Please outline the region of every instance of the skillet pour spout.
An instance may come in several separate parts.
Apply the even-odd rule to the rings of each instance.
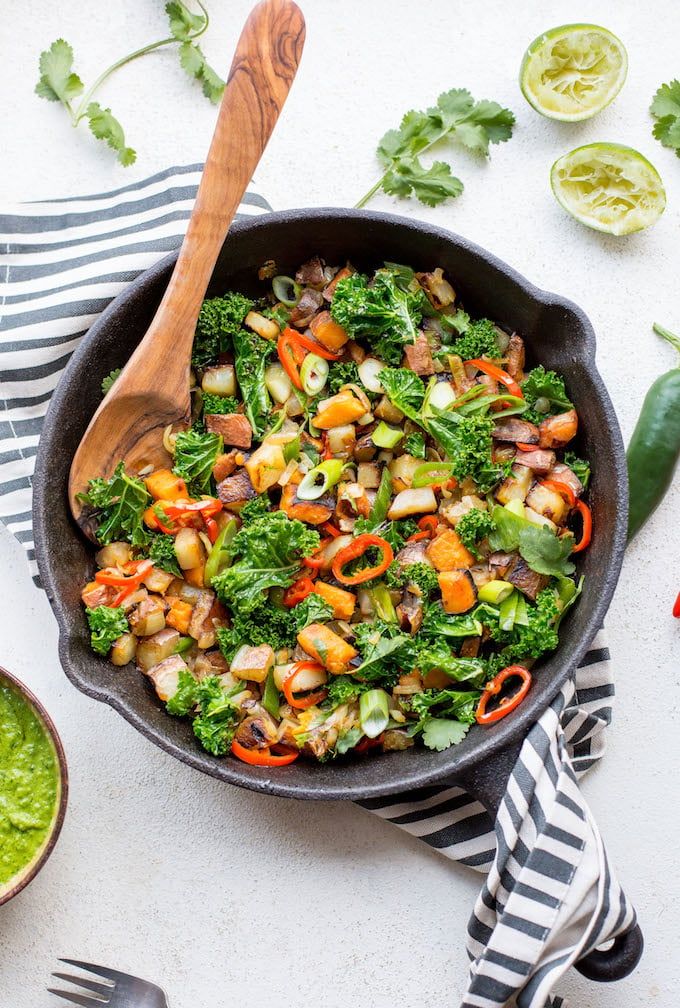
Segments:
[[[525,338],[528,360],[563,374],[580,419],[578,451],[591,460],[593,474],[590,492],[595,533],[590,547],[578,556],[578,574],[584,576],[582,596],[561,625],[559,650],[536,666],[531,692],[516,710],[490,727],[473,726],[463,742],[440,753],[416,748],[366,759],[318,765],[301,761],[273,770],[213,756],[201,750],[186,720],[168,717],[149,683],[133,667],[112,672],[108,661],[91,652],[87,625],[78,590],[91,577],[94,564],[91,548],[72,520],[65,491],[73,452],[100,401],[100,380],[128,360],[159,305],[177,257],[174,253],[138,277],[102,314],[73,356],[52,399],[37,458],[34,497],[34,525],[40,574],[60,627],[60,657],[67,676],[83,692],[114,707],[144,735],[174,757],[217,779],[263,793],[299,799],[364,800],[441,782],[475,785],[479,768],[521,742],[579,664],[601,626],[617,582],[626,542],[627,483],[624,447],[614,408],[595,365],[595,336],[588,318],[573,302],[536,288],[507,264],[462,237],[436,227],[396,215],[345,209],[286,210],[234,223],[217,260],[206,296],[214,297],[232,288],[252,297],[262,296],[267,283],[257,277],[262,265],[274,259],[278,273],[289,275],[315,253],[330,263],[349,261],[365,272],[387,261],[401,262],[425,272],[441,266],[471,315],[488,317]]]

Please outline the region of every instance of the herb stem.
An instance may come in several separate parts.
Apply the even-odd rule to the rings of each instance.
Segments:
[[[361,208],[381,189],[388,174],[399,164],[400,158],[396,156],[382,175],[378,180],[359,201],[355,204],[355,208]],[[444,138],[449,133],[454,133],[456,130],[447,130],[443,129],[435,138],[419,149],[418,155],[425,153]]]

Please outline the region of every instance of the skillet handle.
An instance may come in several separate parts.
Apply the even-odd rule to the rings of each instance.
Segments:
[[[453,784],[463,788],[483,805],[489,814],[495,819],[507,788],[510,776],[517,762],[523,743],[523,739],[518,743],[512,743],[506,747],[489,754],[482,763],[457,773]],[[574,964],[575,969],[588,979],[598,982],[612,982],[625,978],[636,968],[643,953],[644,945],[643,935],[639,925],[635,921],[628,929],[618,934],[608,949],[595,949],[588,953]]]

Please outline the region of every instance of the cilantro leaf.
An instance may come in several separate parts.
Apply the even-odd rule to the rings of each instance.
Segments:
[[[35,93],[50,101],[59,101],[68,106],[71,101],[83,92],[84,86],[80,78],[72,71],[73,59],[73,49],[64,39],[58,39],[52,43],[50,49],[41,53],[39,63],[41,76],[35,88]]]
[[[209,65],[200,47],[195,42],[183,41],[179,48],[180,64],[187,74],[202,83],[202,89],[204,94],[213,104],[217,104],[221,98],[226,84]]]
[[[170,31],[174,38],[183,42],[189,39],[206,27],[206,17],[202,14],[194,14],[179,0],[172,0],[165,5],[165,10],[169,20]]]
[[[654,95],[650,108],[650,112],[656,121],[653,128],[653,135],[665,146],[675,150],[676,155],[680,157],[680,81],[676,79],[667,84],[663,84]]]
[[[103,109],[98,102],[91,102],[84,111],[89,123],[90,129],[95,138],[103,140],[117,153],[119,162],[124,166],[128,166],[134,163],[136,159],[136,152],[125,144],[125,139],[122,127],[118,121],[111,113],[111,109]]]
[[[423,166],[418,156],[444,140],[452,141],[478,155],[488,156],[490,144],[500,143],[510,138],[515,120],[513,113],[492,101],[475,101],[467,89],[452,89],[440,95],[435,106],[423,111],[411,110],[404,115],[398,129],[390,129],[380,140],[377,150],[377,158],[385,170],[381,178],[357,204],[360,208],[381,188],[388,194],[403,197],[414,195],[425,205],[434,206],[458,195],[463,191],[463,183],[454,176],[448,163],[441,160],[435,161],[428,167]]]
[[[423,742],[427,748],[438,751],[442,751],[453,745],[461,742],[469,730],[469,725],[460,721],[433,717],[427,717],[423,723],[422,734]]]

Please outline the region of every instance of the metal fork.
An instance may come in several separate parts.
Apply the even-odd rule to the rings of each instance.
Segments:
[[[52,976],[75,986],[79,986],[82,991],[70,991],[48,987],[48,991],[70,1003],[85,1008],[101,1008],[106,1005],[110,1008],[169,1008],[165,993],[157,985],[137,977],[106,967],[68,958],[60,958],[60,961],[82,969],[103,978],[104,982],[97,981],[86,977],[54,972]]]

